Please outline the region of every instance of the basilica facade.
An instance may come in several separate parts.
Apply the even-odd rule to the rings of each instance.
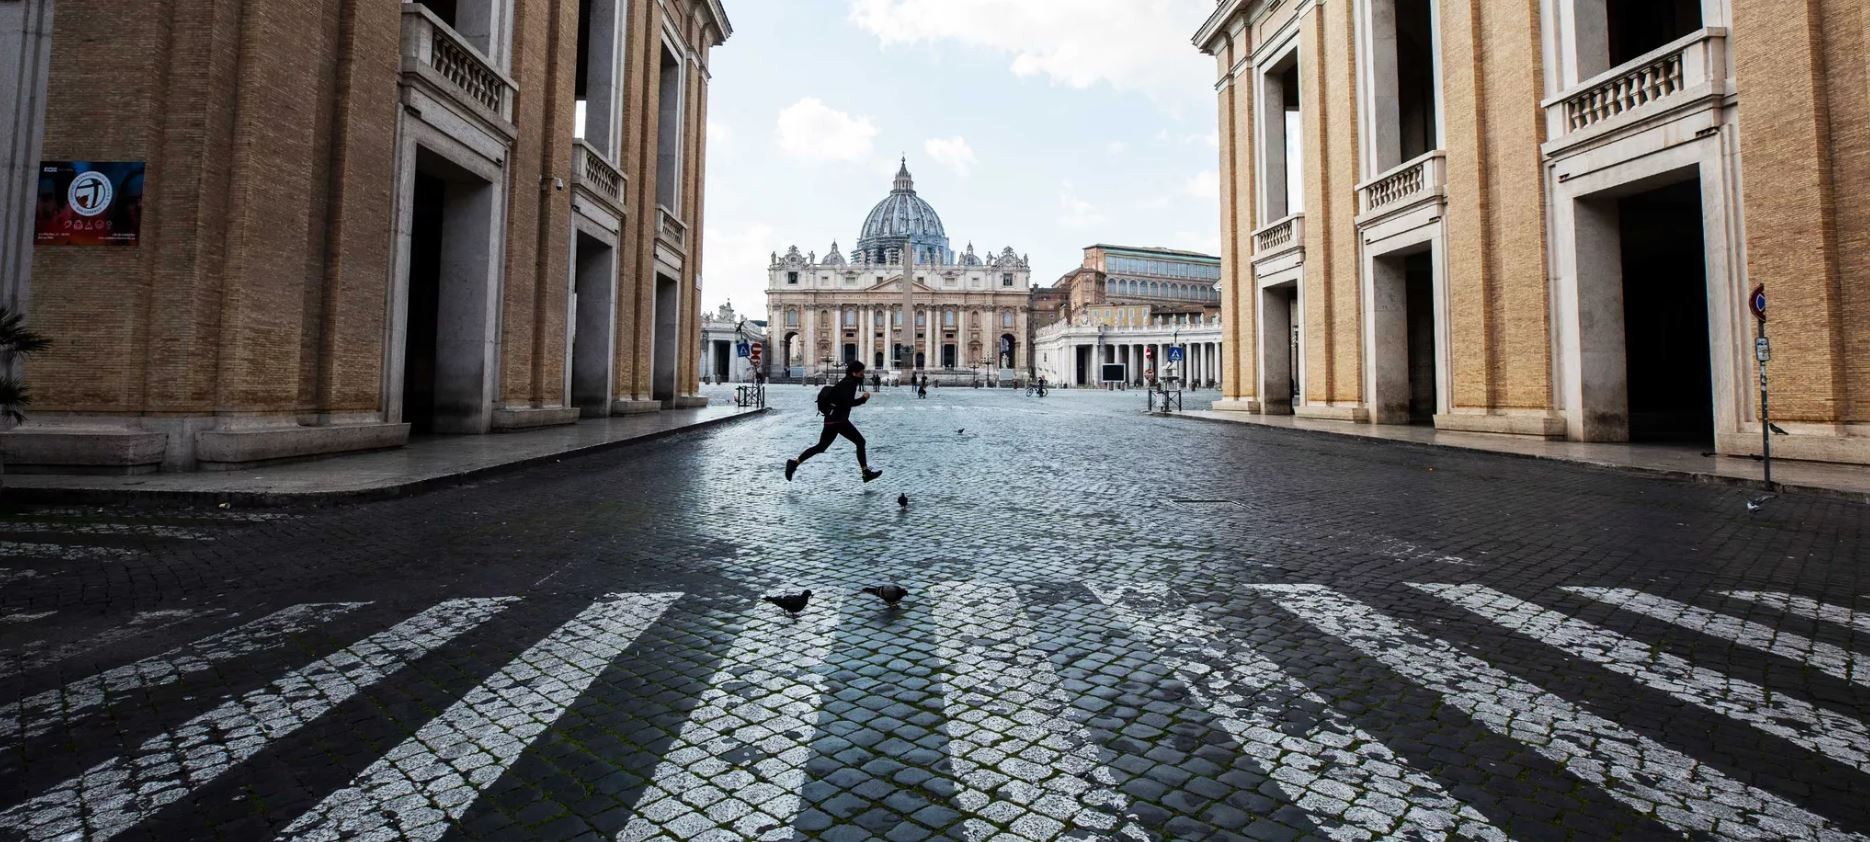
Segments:
[[[823,258],[794,246],[772,258],[767,294],[771,336],[776,340],[772,364],[780,378],[809,378],[840,367],[849,360],[862,360],[873,369],[913,368],[939,380],[962,380],[985,375],[1013,381],[1029,370],[1030,262],[1011,248],[979,256],[970,243],[961,254],[955,253],[935,208],[918,196],[905,160],[888,195],[871,210],[862,227],[856,248],[844,254],[835,241]],[[903,349],[905,252],[911,255],[914,275],[908,295],[914,321],[914,347]]]

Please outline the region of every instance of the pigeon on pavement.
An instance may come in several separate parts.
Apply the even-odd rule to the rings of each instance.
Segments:
[[[1762,509],[1768,501],[1772,499],[1772,495],[1766,495],[1751,499],[1746,502],[1746,507],[1749,512],[1756,512]]]
[[[963,435],[965,432],[965,428],[960,428],[955,432],[959,435]]]
[[[805,590],[797,594],[776,596],[764,596],[763,600],[776,606],[793,615],[797,615],[805,609],[812,594],[811,590]]]
[[[906,508],[909,506],[909,500],[905,494],[900,494],[897,500],[899,507]]]
[[[885,585],[862,588],[863,593],[876,596],[883,600],[889,607],[895,607],[908,593],[907,589],[897,585]]]

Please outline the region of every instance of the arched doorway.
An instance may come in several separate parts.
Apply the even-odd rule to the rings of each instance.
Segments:
[[[1017,359],[1017,342],[1011,333],[1001,334],[997,351],[996,361],[998,367],[1009,369],[1016,367],[1015,363]]]
[[[794,376],[792,369],[799,365],[802,354],[802,342],[799,332],[789,332],[784,335],[781,352],[782,358],[783,376],[789,377]]]

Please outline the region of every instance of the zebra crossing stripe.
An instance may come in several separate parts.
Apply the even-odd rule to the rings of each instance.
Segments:
[[[123,561],[139,556],[139,551],[118,547],[102,547],[76,544],[0,541],[0,558],[13,558],[70,561]]]
[[[0,622],[11,624],[21,624],[30,623],[53,615],[58,612],[52,610],[35,612],[16,610],[0,610]]]
[[[42,735],[63,724],[70,724],[115,701],[181,680],[185,675],[209,670],[216,664],[282,645],[288,636],[329,621],[367,603],[300,604],[151,657],[84,678],[0,708],[0,740],[31,739]]]
[[[590,684],[683,594],[678,593],[618,594],[596,603],[531,647],[354,779],[346,788],[333,794],[288,826],[278,839],[335,840],[366,838],[438,840],[493,782],[589,688]]]
[[[1860,664],[1856,654],[1844,648],[1773,628],[1768,625],[1739,618],[1630,589],[1583,587],[1567,587],[1563,590],[1693,631],[1722,639],[1738,645],[1799,662],[1811,668],[1848,682],[1870,686],[1870,671]]]
[[[25,839],[110,838],[125,831],[310,722],[413,661],[495,616],[518,598],[451,599],[338,652],[290,672],[267,687],[256,689],[146,741],[133,752],[104,762],[26,802],[0,813],[0,830],[12,830]]]
[[[968,838],[985,840],[1001,832],[979,816],[994,815],[999,824],[1036,829],[1048,837],[1089,831],[1124,839],[1148,839],[1150,835],[1132,822],[1119,826],[1117,814],[1127,809],[1128,800],[1116,790],[1115,775],[1098,761],[1098,747],[1083,727],[1066,717],[1070,705],[1048,660],[1035,645],[1035,630],[1022,612],[1015,587],[1005,583],[951,582],[938,587],[942,595],[936,606],[938,655],[946,665],[944,703],[949,739],[948,751],[963,790],[954,797],[953,807],[972,816],[961,825]]]
[[[732,822],[716,834],[739,839],[790,839],[800,807],[806,764],[812,754],[815,718],[827,682],[818,668],[828,655],[843,598],[838,594],[821,594],[812,603],[810,611],[794,620],[768,606],[753,609],[746,619],[749,627],[736,637],[678,735],[656,767],[619,839],[644,840],[668,831],[683,838]],[[729,757],[747,753],[758,760],[737,763]],[[736,817],[717,822],[714,816]]]
[[[1865,838],[1836,828],[1823,818],[1763,790],[1742,783],[1675,750],[1586,711],[1575,704],[1467,654],[1444,640],[1428,637],[1363,604],[1318,585],[1260,585],[1248,587],[1269,595],[1284,609],[1355,650],[1443,697],[1484,727],[1528,745],[1569,772],[1656,821],[1686,834],[1743,839],[1765,838],[1839,840]]]
[[[1737,599],[1752,602],[1787,613],[1853,629],[1861,633],[1870,634],[1870,612],[1860,614],[1850,607],[1822,602],[1812,598],[1780,592],[1738,591],[1727,591],[1724,595]]]
[[[1410,584],[1413,588],[1443,598],[1506,628],[1622,674],[1683,701],[1736,720],[1820,754],[1870,772],[1870,729],[1857,719],[1817,707],[1782,693],[1769,693],[1764,687],[1703,667],[1613,631],[1555,612],[1480,585]]]
[[[31,670],[41,668],[78,655],[210,614],[218,613],[220,609],[166,609],[140,612],[121,625],[67,644],[55,646],[40,644],[26,646],[0,666],[0,678],[6,678]]]
[[[1169,654],[1171,669],[1196,699],[1241,746],[1242,752],[1258,760],[1270,781],[1307,814],[1323,836],[1330,838],[1444,838],[1503,840],[1510,838],[1473,808],[1453,798],[1436,780],[1416,769],[1323,698],[1247,645],[1223,640],[1221,628],[1201,621],[1198,611],[1186,608],[1173,614],[1149,616],[1126,606],[1123,599],[1132,593],[1160,599],[1169,595],[1165,584],[1132,587],[1087,586],[1115,615]]]
[[[202,529],[163,524],[40,521],[0,520],[0,533],[49,533],[67,535],[98,536],[130,536],[184,540],[210,541],[216,538],[216,534]]]

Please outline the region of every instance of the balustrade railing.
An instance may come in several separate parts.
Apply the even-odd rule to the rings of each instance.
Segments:
[[[1256,258],[1298,247],[1303,244],[1303,214],[1295,214],[1274,222],[1254,232],[1253,239]]]
[[[1406,204],[1432,194],[1445,186],[1445,154],[1439,150],[1415,158],[1383,174],[1359,187],[1360,213],[1367,214]]]
[[[625,176],[613,166],[593,147],[583,139],[574,140],[573,159],[573,170],[574,184],[580,185],[618,206],[623,205]]]
[[[456,32],[420,3],[404,3],[402,11],[402,54],[407,72],[411,63],[428,68],[464,101],[477,105],[510,122],[515,89],[514,84]]]
[[[686,227],[669,209],[658,206],[658,237],[678,248],[683,248],[685,243]]]
[[[1627,114],[1644,111],[1655,105],[1669,103],[1698,88],[1724,80],[1726,74],[1724,48],[1726,31],[1718,28],[1705,28],[1585,81],[1546,103],[1549,130],[1554,138],[1585,130]]]

